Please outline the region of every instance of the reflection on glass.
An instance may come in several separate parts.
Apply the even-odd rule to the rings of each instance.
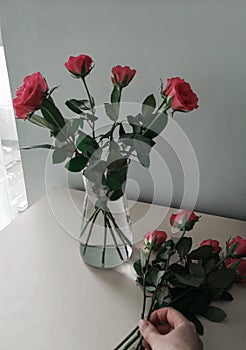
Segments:
[[[0,116],[0,231],[8,224],[20,213],[24,211],[27,207],[27,200],[24,180],[20,154],[14,114],[12,106],[12,100],[10,90],[8,75],[3,46],[1,40],[1,34],[0,37]]]

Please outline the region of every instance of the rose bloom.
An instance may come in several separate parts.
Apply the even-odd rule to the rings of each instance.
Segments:
[[[68,60],[65,64],[65,66],[70,73],[73,74],[74,77],[79,78],[84,77],[89,74],[93,67],[93,63],[94,63],[91,57],[87,55],[83,54],[82,54],[75,57],[74,56],[70,56]]]
[[[245,257],[246,255],[246,240],[239,236],[235,236],[229,243],[228,246],[229,247],[235,243],[237,242],[237,245],[234,251],[233,255],[235,255]]]
[[[111,78],[112,83],[121,87],[124,87],[128,85],[131,81],[136,73],[136,71],[135,69],[131,69],[129,66],[125,66],[123,67],[119,65],[112,68],[112,72],[113,76]]]
[[[237,263],[239,260],[239,264],[236,270],[236,272],[237,276],[236,281],[241,282],[246,282],[246,261],[245,259],[233,258],[227,258],[225,262],[225,266],[228,268],[235,263]]]
[[[160,247],[160,245],[164,243],[166,241],[167,237],[167,236],[166,232],[162,231],[154,230],[155,231],[148,232],[148,233],[144,235],[144,241],[147,247],[152,242],[154,238],[156,238],[155,245],[156,248]]]
[[[221,250],[222,249],[219,244],[219,241],[211,239],[209,239],[202,241],[200,244],[200,246],[212,246],[214,250],[214,252],[218,252],[218,254]]]
[[[199,220],[199,216],[196,215],[193,211],[187,210],[183,210],[176,214],[172,214],[170,218],[170,222],[171,226],[179,229],[183,231],[183,230],[190,231],[193,227],[195,223]]]
[[[164,95],[168,97],[166,98],[171,98],[172,96],[171,106],[173,110],[186,111],[190,111],[194,109],[198,108],[198,98],[196,94],[192,91],[190,84],[183,79],[182,79],[178,77],[174,77],[176,78],[171,78],[167,79],[167,83],[165,88],[162,93]]]
[[[23,119],[30,113],[37,109],[41,107],[43,101],[46,97],[47,92],[48,88],[46,81],[43,77],[40,72],[38,72],[25,77],[22,86],[16,91],[16,96],[13,100],[13,106],[16,112],[16,116]]]

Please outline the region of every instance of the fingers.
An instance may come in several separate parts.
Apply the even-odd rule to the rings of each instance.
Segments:
[[[156,340],[160,335],[160,334],[153,324],[146,320],[141,320],[139,323],[139,329],[146,343],[148,343],[152,348],[152,346],[156,341]]]
[[[162,308],[157,310],[152,313],[150,318],[150,322],[156,326],[166,321],[172,327],[170,328],[175,328],[177,327],[184,322],[187,322],[187,319],[178,311],[170,307],[165,307],[167,308]]]

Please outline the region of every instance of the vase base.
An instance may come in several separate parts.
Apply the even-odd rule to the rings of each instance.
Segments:
[[[86,264],[91,266],[97,268],[103,269],[114,268],[122,264],[128,260],[131,256],[132,252],[132,246],[128,245],[120,245],[116,247],[112,245],[113,246],[107,246],[105,250],[102,246],[98,246],[86,245],[80,244],[80,253],[83,260]]]

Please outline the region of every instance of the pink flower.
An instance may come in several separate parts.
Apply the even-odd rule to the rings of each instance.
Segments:
[[[165,95],[168,99],[172,97],[171,106],[173,110],[186,111],[190,111],[194,109],[198,108],[198,99],[197,95],[193,92],[189,83],[185,82],[185,80],[178,77],[174,77],[176,78],[171,78],[167,79],[167,83],[165,88],[161,94]]]
[[[148,233],[144,235],[144,241],[146,246],[149,247],[149,246],[155,238],[155,249],[158,249],[161,245],[162,244],[166,241],[167,237],[167,236],[166,232],[162,231],[154,230],[155,231],[148,232]]]
[[[228,247],[229,247],[235,243],[237,242],[237,245],[234,251],[233,255],[235,255],[245,257],[246,255],[246,239],[244,239],[240,236],[236,236],[228,243]]]
[[[87,55],[83,54],[82,54],[75,57],[74,56],[70,56],[68,60],[65,64],[65,66],[70,73],[73,74],[74,77],[79,78],[87,76],[89,74],[93,67],[93,63],[94,63],[91,57]]]
[[[16,91],[16,96],[13,100],[13,106],[16,112],[16,116],[23,119],[29,114],[40,108],[44,99],[45,99],[47,94],[48,88],[46,81],[43,77],[40,72],[37,72],[25,77],[22,86]]]
[[[135,69],[131,69],[129,66],[125,66],[123,67],[119,65],[112,68],[112,72],[113,76],[112,75],[111,80],[113,84],[121,87],[122,88],[127,86],[131,81],[136,73],[136,71]]]
[[[190,231],[193,227],[195,223],[199,220],[199,216],[196,215],[193,211],[187,210],[183,210],[176,214],[172,214],[170,218],[170,222],[171,226],[179,229],[183,231]]]
[[[228,268],[232,267],[233,264],[239,263],[236,269],[236,272],[237,276],[236,281],[244,283],[245,281],[246,283],[246,261],[245,259],[233,258],[227,258],[225,262],[225,266]]]
[[[218,252],[218,254],[221,250],[222,249],[219,244],[219,241],[211,239],[209,239],[202,241],[200,244],[200,246],[212,246],[214,250],[214,252]]]

